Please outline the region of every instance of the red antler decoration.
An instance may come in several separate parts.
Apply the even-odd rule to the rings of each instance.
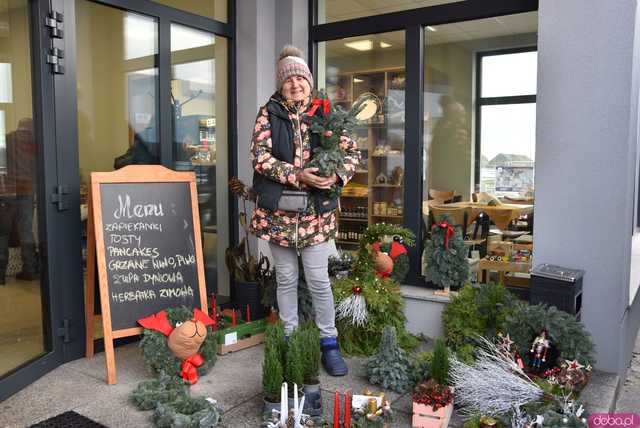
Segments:
[[[158,331],[162,333],[166,336],[169,336],[173,330],[173,328],[167,318],[166,311],[162,310],[156,314],[154,314],[148,317],[138,320],[138,323],[145,328],[152,330]]]
[[[215,324],[215,321],[205,313],[196,307],[194,310],[194,319],[201,322],[206,326],[211,326]]]

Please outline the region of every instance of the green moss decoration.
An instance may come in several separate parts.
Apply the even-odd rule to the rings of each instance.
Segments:
[[[437,222],[431,232],[431,238],[427,239],[425,243],[426,267],[426,277],[436,286],[442,288],[449,288],[452,290],[457,290],[469,281],[469,263],[467,260],[468,247],[465,245],[460,226],[450,226],[454,232],[452,236],[446,241],[447,229],[439,226]],[[438,222],[445,220],[452,224],[451,218],[446,216]]]
[[[222,409],[213,401],[200,397],[197,398],[186,395],[184,397],[169,403],[161,403],[156,408],[153,417],[153,421],[158,428],[202,428],[217,427],[220,423],[222,419]]]
[[[265,337],[263,369],[263,377],[262,379],[264,398],[271,402],[280,402],[280,390],[284,377],[282,360],[282,348],[281,341],[284,342],[283,334],[281,326],[275,325],[270,325],[267,329]]]
[[[391,326],[387,326],[384,330],[377,354],[368,361],[367,366],[367,374],[370,383],[401,393],[409,392],[413,386],[413,381],[411,369],[412,365],[404,350],[398,347],[395,328]]]
[[[185,395],[187,390],[187,384],[181,378],[164,374],[161,374],[159,378],[141,382],[131,394],[131,400],[136,407],[141,410],[150,410],[155,408],[158,404],[171,402]]]
[[[519,302],[507,317],[505,324],[505,330],[510,336],[523,358],[528,363],[528,351],[534,338],[544,329],[548,331],[551,342],[559,352],[559,358],[566,360],[578,360],[582,365],[594,364],[595,360],[594,353],[594,346],[590,335],[585,329],[582,323],[576,320],[574,316],[544,304],[530,305]]]
[[[155,372],[179,376],[182,361],[173,355],[167,345],[167,337],[159,332],[145,329],[139,345],[142,350],[144,360],[147,366]],[[212,330],[211,327],[207,327],[207,336],[200,348],[199,354],[203,357],[204,363],[197,368],[199,377],[205,374],[215,365],[217,357],[217,333]],[[183,322],[193,318],[193,310],[184,306],[166,309],[167,317],[172,326],[175,328],[177,322]]]
[[[442,338],[438,338],[435,343],[431,363],[430,374],[430,378],[434,380],[441,385],[448,385],[449,370],[450,366],[449,361],[449,352],[443,339]]]

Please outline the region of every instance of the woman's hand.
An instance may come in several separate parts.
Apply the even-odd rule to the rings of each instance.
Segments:
[[[329,177],[322,177],[315,174],[319,169],[314,167],[315,168],[306,168],[298,174],[298,181],[299,181],[311,187],[314,187],[320,189],[330,189],[332,185],[336,183],[337,179],[336,173]]]

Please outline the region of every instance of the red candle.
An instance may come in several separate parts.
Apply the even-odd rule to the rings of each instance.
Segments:
[[[215,330],[217,330],[217,305],[216,298],[215,294],[211,294],[211,303],[213,326],[211,327]]]
[[[351,426],[351,405],[349,392],[348,391],[344,393],[344,403],[345,407],[344,418],[344,428],[350,428]]]
[[[236,311],[234,308],[232,311],[232,326],[236,326],[237,324],[237,318]]]
[[[335,392],[334,405],[334,411],[333,428],[340,428],[340,395],[338,391]]]
[[[250,307],[247,303],[246,308],[246,322],[250,322],[251,320],[250,311]]]

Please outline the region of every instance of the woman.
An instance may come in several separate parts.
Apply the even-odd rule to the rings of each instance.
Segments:
[[[338,201],[330,199],[323,190],[328,189],[335,184],[344,186],[353,175],[360,158],[360,154],[353,140],[344,135],[340,140],[346,155],[343,167],[331,177],[323,177],[316,174],[318,168],[308,168],[304,166],[311,159],[314,147],[319,146],[319,136],[310,132],[309,114],[322,114],[322,109],[311,109],[311,97],[314,81],[300,50],[287,45],[280,54],[277,67],[277,91],[265,106],[261,107],[255,124],[251,147],[251,159],[254,170],[253,188],[257,195],[257,205],[251,223],[251,230],[261,239],[268,240],[275,263],[278,305],[286,336],[298,326],[297,292],[298,286],[298,253],[301,257],[305,278],[311,292],[315,313],[315,321],[321,336],[322,364],[331,376],[342,376],[347,374],[347,367],[338,349],[334,302],[328,275],[329,240],[334,239],[337,229],[335,210]],[[278,209],[281,193],[286,189],[305,190],[309,197],[306,209],[301,213]]]

